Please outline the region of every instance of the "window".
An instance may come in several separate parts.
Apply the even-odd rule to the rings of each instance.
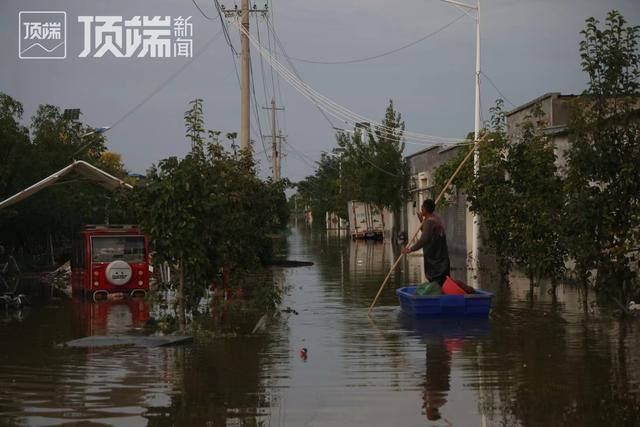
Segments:
[[[111,262],[115,260],[122,260],[131,263],[145,262],[145,245],[143,236],[93,236],[91,240],[92,242],[92,262]]]

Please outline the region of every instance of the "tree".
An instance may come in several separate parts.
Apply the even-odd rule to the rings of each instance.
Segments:
[[[347,217],[347,200],[345,197],[346,192],[341,191],[342,187],[340,180],[341,168],[341,159],[336,156],[322,154],[315,174],[307,177],[297,184],[298,192],[302,204],[310,207],[312,211],[314,218],[324,219],[325,212],[333,212],[344,218]]]
[[[474,177],[471,161],[465,165],[455,182],[456,189],[466,193],[472,210],[480,216],[484,241],[496,257],[501,275],[505,278],[513,265],[522,268],[530,280],[531,285],[541,278],[558,279],[563,270],[564,262],[564,251],[561,244],[558,214],[562,208],[561,179],[556,172],[554,151],[548,139],[533,123],[539,118],[539,110],[521,124],[512,137],[508,138],[505,129],[505,117],[502,108],[503,104],[500,99],[492,110],[492,118],[481,140],[480,155],[481,159],[478,177]],[[438,194],[468,152],[467,147],[459,149],[457,155],[436,169],[434,174],[436,190]]]
[[[524,270],[532,285],[542,278],[550,278],[557,282],[564,270],[565,252],[560,238],[561,230],[559,215],[563,207],[562,180],[556,169],[554,148],[552,143],[540,129],[536,128],[533,122],[538,120],[542,115],[541,110],[534,110],[533,115],[520,125],[514,138],[509,141],[504,166],[506,174],[505,181],[507,192],[502,194],[493,194],[489,197],[504,197],[510,206],[501,206],[505,201],[498,201],[498,205],[491,209],[505,208],[509,219],[510,245],[514,262]],[[501,212],[494,212],[499,216],[505,215]],[[488,194],[485,188],[485,199]]]
[[[396,112],[392,101],[390,101],[386,111],[382,126],[373,127],[366,123],[359,124],[352,136],[340,131],[337,136],[338,145],[344,150],[341,156],[341,181],[344,194],[343,198],[347,200],[356,200],[374,204],[381,208],[387,207],[393,210],[398,210],[405,199],[408,185],[409,169],[403,154],[405,147],[403,137],[405,126],[400,114]]]
[[[640,162],[640,117],[639,113],[640,77],[640,54],[638,47],[640,26],[628,26],[625,20],[617,11],[610,11],[603,26],[594,18],[587,19],[580,48],[583,70],[589,77],[587,89],[575,102],[570,123],[570,148],[568,152],[568,170],[565,189],[567,198],[564,220],[569,255],[575,260],[577,276],[583,284],[594,283],[598,291],[623,302],[631,296],[635,284],[637,290],[637,271],[631,268],[634,251],[640,240],[640,181],[637,173]]]
[[[32,139],[26,126],[21,125],[22,104],[5,94],[0,94],[0,198],[4,199],[33,184],[68,165],[76,158],[96,164],[104,148],[103,136],[93,134],[88,141],[81,136],[93,130],[79,122],[65,119],[59,108],[52,105],[40,105],[31,121]],[[90,184],[76,182],[49,188],[18,204],[0,211],[0,234],[5,244],[15,250],[18,260],[28,268],[34,265],[39,266],[55,262],[49,248],[53,247],[60,256],[69,249],[72,235],[78,231],[82,224],[104,222],[107,196],[105,191]]]
[[[142,229],[149,234],[156,250],[159,261],[166,261],[177,268],[179,280],[178,287],[181,322],[184,326],[185,311],[194,307],[221,266],[231,273],[232,285],[241,286],[266,308],[273,308],[280,296],[273,285],[248,280],[245,273],[259,270],[267,264],[272,255],[272,243],[270,235],[279,231],[286,225],[287,215],[284,193],[286,182],[263,182],[257,178],[255,164],[250,154],[244,150],[227,151],[218,140],[220,132],[210,131],[206,141],[201,100],[195,99],[185,115],[187,137],[191,143],[191,151],[182,159],[171,157],[163,160],[149,170],[144,184],[135,188],[132,197]]]
[[[380,208],[387,207],[393,210],[398,210],[406,196],[409,172],[403,153],[404,149],[403,134],[405,126],[400,114],[395,111],[392,100],[390,100],[382,126],[372,127],[367,123],[358,124],[353,134],[340,130],[336,135],[337,143],[341,150],[339,155],[322,154],[315,174],[306,178],[297,184],[300,203],[311,207],[314,217],[320,219],[316,224],[324,224],[325,212],[335,212],[343,218],[347,218],[347,202],[355,200],[373,204]]]
[[[109,151],[105,151],[101,153],[99,162],[98,167],[116,177],[123,179],[127,176],[127,172],[122,161],[122,157],[121,154]]]

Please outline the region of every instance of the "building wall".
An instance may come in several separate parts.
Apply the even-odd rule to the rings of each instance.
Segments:
[[[433,174],[436,168],[454,157],[459,150],[469,150],[469,145],[444,148],[435,147],[424,150],[407,157],[411,176],[415,186],[411,193],[411,198],[406,203],[399,216],[401,220],[398,228],[406,233],[409,239],[413,236],[420,225],[417,215],[424,200],[428,198],[436,199],[437,195],[433,191]],[[468,254],[471,249],[471,231],[472,217],[467,208],[466,196],[460,192],[456,192],[452,200],[448,201],[446,205],[439,205],[436,212],[442,219],[445,226],[453,276],[459,279],[469,281],[465,276]]]
[[[573,95],[563,95],[559,93],[548,93],[511,111],[506,114],[507,124],[507,134],[511,137],[517,135],[518,130],[518,126],[527,121],[532,121],[535,127],[542,129],[549,137],[554,147],[554,151],[556,156],[556,166],[561,174],[564,174],[567,162],[566,155],[569,145],[567,128],[570,117],[570,103],[576,97]],[[537,105],[540,106],[544,116],[534,119],[531,117]]]

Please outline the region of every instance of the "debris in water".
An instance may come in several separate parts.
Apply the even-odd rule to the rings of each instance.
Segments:
[[[292,314],[290,313],[297,315],[299,314],[296,310],[288,306],[285,309],[281,310],[283,313],[287,313]]]
[[[267,316],[265,313],[259,320],[255,326],[252,332],[252,334],[254,334],[259,331],[264,331],[266,327],[267,317]]]
[[[306,261],[286,260],[274,260],[269,264],[272,266],[283,267],[287,268],[298,267],[302,267],[313,266],[314,264],[315,263]]]
[[[105,347],[109,346],[128,345],[153,348],[158,347],[176,345],[191,343],[194,337],[188,336],[173,335],[159,336],[137,336],[117,335],[115,336],[91,336],[78,339],[67,342],[66,346],[71,347],[82,348]]]

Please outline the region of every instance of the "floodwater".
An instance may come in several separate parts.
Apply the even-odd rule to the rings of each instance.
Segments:
[[[369,318],[368,307],[394,258],[391,243],[355,242],[336,235],[294,228],[289,236],[288,259],[315,262],[313,266],[275,271],[288,290],[282,308],[292,308],[268,322],[265,332],[199,340],[185,347],[70,349],[58,344],[87,335],[140,334],[153,309],[144,301],[94,303],[48,301],[16,314],[0,313],[0,425],[138,425],[281,426],[604,426],[640,426],[640,324],[636,321],[621,323],[600,313],[573,288],[559,288],[555,298],[542,286],[530,294],[527,282],[516,280],[510,288],[499,286],[487,272],[480,280],[483,288],[497,292],[489,320],[415,320],[401,316],[392,288],[420,280],[421,258],[411,257],[396,274]],[[454,277],[465,278],[464,262],[454,256]]]

